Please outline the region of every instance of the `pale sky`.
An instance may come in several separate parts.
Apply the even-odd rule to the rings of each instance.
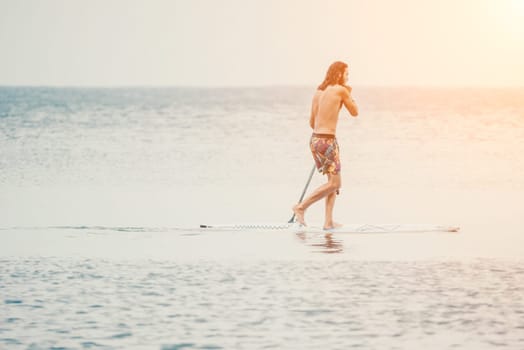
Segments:
[[[337,59],[350,63],[350,84],[364,86],[418,85],[425,86],[524,86],[524,0],[162,0],[0,0],[0,85],[103,86],[143,85],[200,86],[316,85],[321,82],[330,63]]]

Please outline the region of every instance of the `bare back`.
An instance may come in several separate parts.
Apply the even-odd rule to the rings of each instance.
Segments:
[[[324,90],[317,90],[313,98],[311,114],[310,124],[314,132],[320,134],[330,134],[335,135],[340,110],[343,104],[353,117],[358,115],[358,109],[350,94],[352,88],[339,85],[330,85]]]

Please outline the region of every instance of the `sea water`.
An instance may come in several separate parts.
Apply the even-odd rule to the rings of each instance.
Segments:
[[[308,149],[310,101],[315,87],[213,88],[54,88],[2,87],[0,91],[0,348],[14,349],[85,348],[118,349],[251,349],[255,348],[324,349],[362,348],[367,349],[490,349],[496,347],[521,350],[524,346],[524,233],[522,229],[524,182],[524,89],[418,88],[353,88],[361,112],[357,119],[342,111],[337,132],[341,149],[342,189],[336,201],[335,217],[339,222],[371,224],[431,224],[461,226],[459,234],[442,232],[378,234],[297,233],[274,230],[199,231],[198,224],[241,223],[284,223],[293,215],[290,209],[303,190],[313,163]],[[305,214],[310,225],[322,225],[324,205],[317,203]],[[310,184],[309,192],[326,180],[317,173]]]

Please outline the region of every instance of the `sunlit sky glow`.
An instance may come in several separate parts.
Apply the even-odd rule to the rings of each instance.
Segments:
[[[343,60],[350,63],[350,82],[355,85],[482,86],[524,86],[524,0],[302,0],[152,0],[148,1],[108,0],[0,0],[0,85],[69,85],[80,86],[165,85],[227,86],[250,85],[303,85],[318,84],[332,60]]]

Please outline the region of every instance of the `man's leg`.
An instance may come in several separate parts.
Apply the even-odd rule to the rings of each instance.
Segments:
[[[326,197],[325,215],[325,219],[323,228],[326,229],[330,229],[335,227],[335,224],[333,220],[333,210],[335,202],[336,196],[336,191],[331,193]]]
[[[342,225],[337,223],[333,221],[333,211],[337,194],[338,194],[338,188],[337,191],[331,193],[326,197],[325,218],[323,229],[331,229],[336,228],[342,226]],[[328,179],[330,175],[331,176],[332,175],[328,174]],[[340,186],[340,181],[339,183],[339,188]]]
[[[298,222],[305,225],[304,216],[306,209],[311,205],[321,199],[331,194],[336,195],[336,191],[340,188],[341,180],[340,174],[332,175],[328,173],[328,182],[325,184],[319,187],[308,197],[305,200],[293,207],[293,210],[296,216]],[[334,206],[334,200],[333,203]]]

